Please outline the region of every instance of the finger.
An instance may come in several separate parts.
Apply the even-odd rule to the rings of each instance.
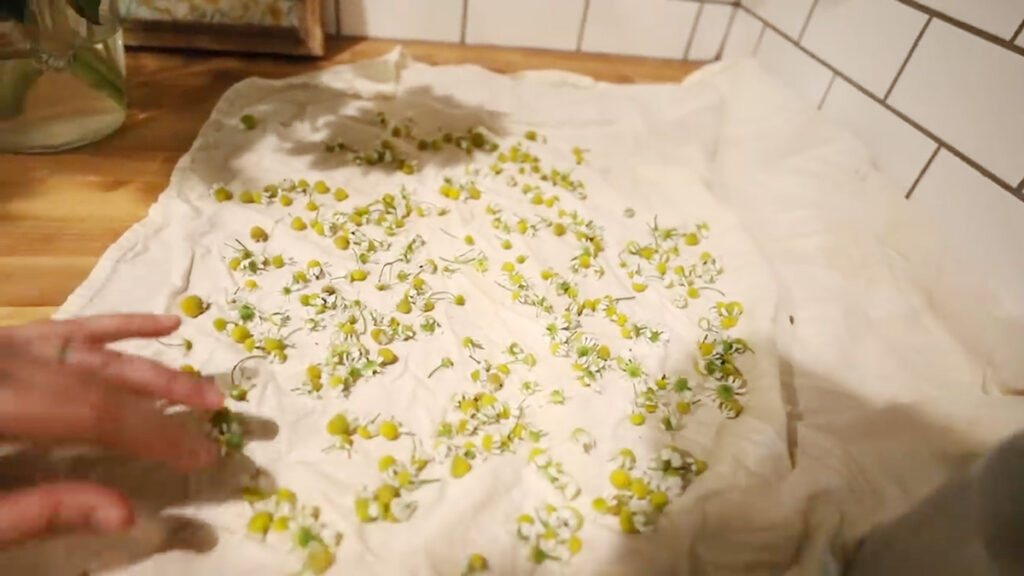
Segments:
[[[102,315],[78,318],[55,323],[55,329],[67,338],[92,344],[104,344],[130,338],[151,338],[163,336],[173,332],[180,326],[180,318],[174,315],[136,314],[121,314],[117,315]]]
[[[62,350],[71,343],[83,343],[89,345],[101,345],[129,338],[151,338],[169,334],[180,326],[180,319],[173,315],[126,314],[92,316],[60,321],[41,321],[14,327],[0,329],[0,352],[5,351],[18,354],[27,353],[38,358],[58,358]]]
[[[108,488],[85,483],[64,483],[35,487],[0,496],[0,545],[38,536],[56,529],[90,529],[101,532],[113,532],[129,528],[135,522],[131,505],[123,496]]]
[[[151,400],[107,386],[86,380],[80,375],[68,370],[54,372],[44,368],[34,386],[0,386],[0,432],[25,440],[90,443],[138,458],[162,461],[186,473],[211,463],[217,456],[217,446],[206,436],[203,426],[196,419],[171,418],[156,408]],[[65,377],[64,383],[55,379]]]
[[[102,348],[74,348],[69,355],[69,361],[73,367],[91,371],[96,377],[106,382],[122,386],[134,391],[196,408],[214,410],[222,407],[224,399],[222,392],[218,389],[211,378],[200,377],[169,368],[155,361]]]

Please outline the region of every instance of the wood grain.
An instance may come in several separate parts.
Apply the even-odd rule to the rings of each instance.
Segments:
[[[107,247],[144,215],[163,189],[178,158],[187,151],[216,102],[228,87],[249,76],[278,78],[385,54],[399,44],[381,40],[342,40],[328,43],[328,56],[322,60],[266,56],[245,56],[180,52],[130,51],[127,58],[130,108],[125,125],[110,138],[75,150],[53,155],[0,155],[0,325],[48,317],[85,278]],[[424,43],[401,44],[417,60],[434,64],[472,63],[503,73],[540,69],[565,70],[616,83],[678,82],[697,68],[699,64],[612,56]]]
[[[125,45],[157,48],[184,48],[212,51],[280,54],[306,56],[322,56],[324,52],[324,38],[318,2],[304,2],[303,15],[298,27],[244,25],[193,22],[126,20],[123,27]]]

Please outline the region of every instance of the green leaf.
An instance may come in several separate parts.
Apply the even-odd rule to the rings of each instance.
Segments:
[[[92,46],[85,46],[77,49],[69,67],[70,72],[94,89],[105,94],[121,107],[126,106],[126,99],[123,85],[124,81],[120,70],[109,61],[105,56]]]
[[[27,0],[0,0],[0,22],[5,21],[11,21],[24,22],[25,14],[25,4]]]
[[[12,118],[21,114],[26,95],[37,79],[42,75],[43,71],[27,59],[14,59],[6,61],[0,61],[0,86],[4,87],[0,91],[0,119]]]
[[[68,3],[77,14],[90,23],[96,25],[101,25],[100,16],[100,10],[101,0],[68,0]],[[10,0],[0,0],[5,2]]]

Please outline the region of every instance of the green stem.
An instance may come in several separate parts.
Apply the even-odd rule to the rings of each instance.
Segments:
[[[14,118],[23,112],[24,104],[27,94],[38,78],[42,75],[43,71],[27,59],[14,59],[0,63],[0,86],[5,87],[0,92],[0,119]]]
[[[69,67],[69,71],[94,89],[106,95],[114,102],[122,108],[126,107],[126,99],[123,86],[124,78],[120,71],[98,50],[92,46],[85,46],[77,49]]]
[[[122,86],[124,81],[124,76],[121,70],[112,62],[107,50],[108,46],[104,43],[102,49],[97,48],[93,45],[81,47],[76,51],[76,59],[86,58],[90,66],[94,68],[107,79],[111,82]]]

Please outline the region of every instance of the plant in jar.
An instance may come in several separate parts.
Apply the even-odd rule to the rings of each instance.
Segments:
[[[125,80],[124,51],[117,9],[117,0],[0,0],[0,152],[35,152],[54,151],[83,145],[108,135],[121,125],[125,116]]]

